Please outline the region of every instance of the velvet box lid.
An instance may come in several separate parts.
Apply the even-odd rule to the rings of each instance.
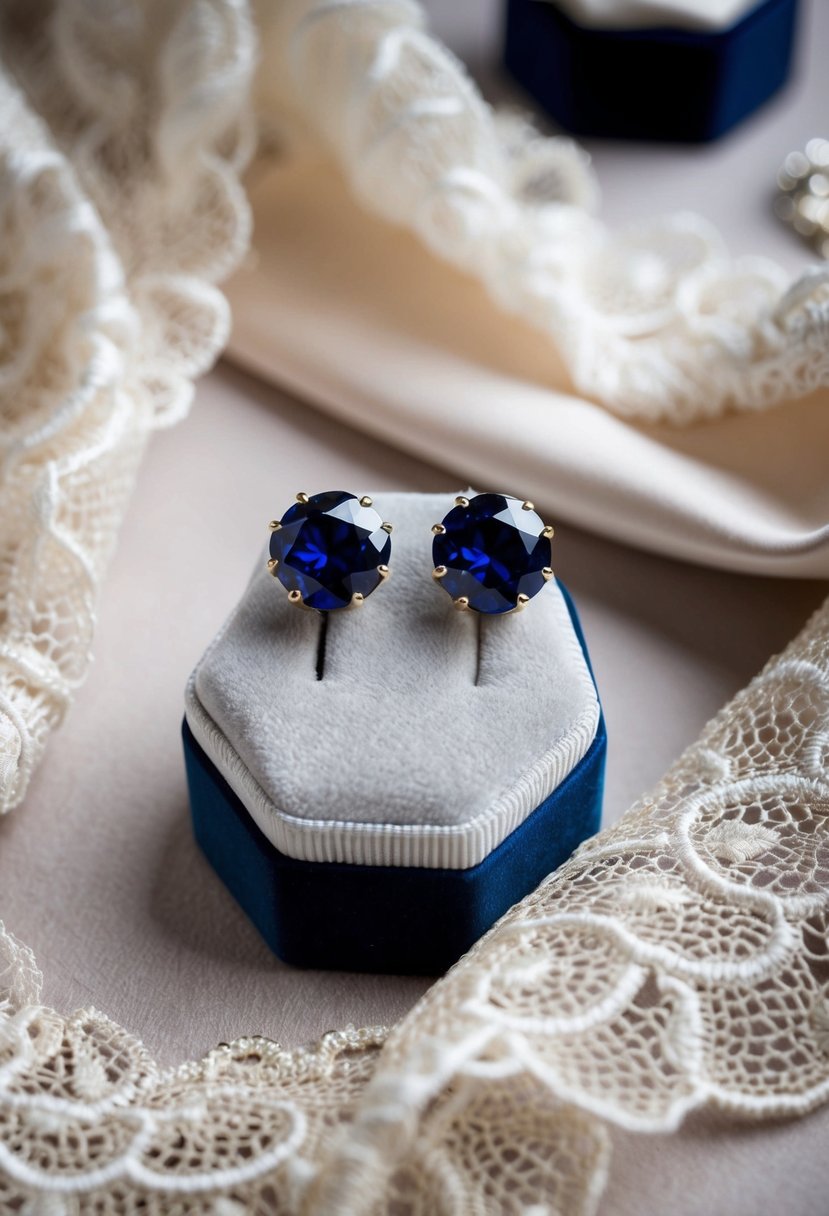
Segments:
[[[195,835],[211,863],[280,957],[298,965],[431,974],[444,969],[599,826],[605,746],[601,712],[576,614],[562,587],[553,581],[521,614],[500,619],[456,612],[430,576],[431,524],[442,517],[453,496],[387,494],[378,496],[384,517],[393,521],[392,578],[359,609],[321,616],[292,606],[261,560],[238,606],[193,673],[186,693],[185,752]]]
[[[507,0],[504,64],[513,76],[556,121],[575,135],[668,141],[708,141],[718,138],[762,104],[787,81],[791,67],[797,0],[763,0],[760,4],[738,0],[712,0],[696,5],[682,0],[552,0]]]

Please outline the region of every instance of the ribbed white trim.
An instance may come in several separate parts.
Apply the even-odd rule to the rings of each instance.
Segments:
[[[382,824],[300,818],[280,810],[251,775],[239,755],[199,701],[193,673],[186,690],[186,720],[197,742],[244,804],[257,826],[280,852],[297,859],[320,862],[341,862],[364,865],[464,869],[477,865],[538,807],[563,781],[586,754],[595,738],[599,719],[599,706],[592,681],[575,633],[572,640],[581,657],[583,677],[590,690],[589,706],[522,777],[490,806],[468,822],[450,825]]]

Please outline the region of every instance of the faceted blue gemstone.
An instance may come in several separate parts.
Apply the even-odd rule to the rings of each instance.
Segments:
[[[280,522],[281,526],[271,534],[270,556],[278,562],[274,574],[289,591],[298,590],[307,606],[323,611],[348,607],[355,592],[365,597],[372,593],[383,579],[377,567],[388,564],[391,548],[391,540],[376,509],[362,505],[355,495],[343,492],[327,492],[311,496],[307,503],[296,502],[286,511]]]
[[[470,499],[468,507],[455,506],[442,521],[446,532],[435,536],[433,544],[433,564],[447,568],[439,583],[453,598],[466,597],[470,607],[481,613],[494,614],[508,612],[516,607],[519,595],[535,596],[545,584],[543,569],[551,566],[551,541],[543,533],[544,524],[536,511],[525,509],[520,500],[500,494],[481,494]]]

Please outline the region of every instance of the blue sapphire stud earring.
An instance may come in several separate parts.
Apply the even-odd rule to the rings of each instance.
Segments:
[[[452,598],[455,607],[461,610],[469,609],[485,614],[501,614],[522,610],[553,576],[551,565],[551,541],[555,529],[545,525],[530,502],[504,495],[488,493],[469,498],[459,496],[443,521],[433,526],[433,577]]]
[[[291,603],[324,612],[359,605],[388,577],[392,525],[384,522],[367,495],[359,499],[350,493],[332,491],[309,496],[304,493],[297,494],[296,501],[280,519],[271,522],[270,558],[267,567],[287,590]]]

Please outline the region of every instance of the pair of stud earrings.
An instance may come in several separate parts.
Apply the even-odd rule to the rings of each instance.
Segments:
[[[450,595],[456,608],[492,615],[520,611],[553,577],[551,554],[552,527],[543,523],[532,503],[504,495],[487,493],[468,498],[460,495],[442,521],[433,525],[433,579]],[[272,521],[268,570],[286,587],[291,603],[325,612],[359,605],[390,576],[391,524],[383,521],[370,497],[332,491],[310,496],[301,492],[281,519]]]

